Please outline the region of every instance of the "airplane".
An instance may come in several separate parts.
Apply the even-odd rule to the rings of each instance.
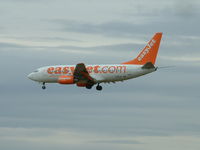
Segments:
[[[46,89],[45,83],[49,83],[70,84],[75,84],[79,87],[84,87],[88,89],[92,89],[93,85],[97,85],[95,89],[101,91],[102,89],[101,83],[114,83],[118,81],[122,81],[134,78],[148,74],[153,72],[159,69],[155,65],[157,55],[162,37],[162,33],[158,31],[139,54],[137,57],[132,60],[118,64],[114,64],[92,65],[86,65],[83,63],[79,63],[75,65],[58,65],[42,67],[33,72],[28,75],[28,78],[32,80],[37,82],[42,83],[42,89]]]

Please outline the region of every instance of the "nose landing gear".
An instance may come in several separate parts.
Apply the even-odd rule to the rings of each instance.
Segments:
[[[43,82],[43,84],[42,89],[45,90],[46,89],[45,82]]]
[[[96,90],[101,91],[102,90],[102,86],[99,85],[99,82],[97,86],[96,85]]]

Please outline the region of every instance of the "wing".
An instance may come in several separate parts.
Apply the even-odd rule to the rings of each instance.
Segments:
[[[90,82],[94,82],[94,80],[89,74],[86,68],[84,63],[80,63],[76,65],[74,72],[74,78],[76,82],[83,81]]]

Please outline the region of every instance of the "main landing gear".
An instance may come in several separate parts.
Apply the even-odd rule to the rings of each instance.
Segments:
[[[46,89],[45,82],[43,82],[43,84],[42,89],[45,90]]]
[[[89,84],[87,84],[86,87],[88,89],[92,89],[93,85]]]
[[[97,86],[96,85],[96,90],[101,91],[102,90],[102,86],[99,85],[99,82]],[[92,89],[93,85],[94,84],[87,84],[86,87],[88,89]]]

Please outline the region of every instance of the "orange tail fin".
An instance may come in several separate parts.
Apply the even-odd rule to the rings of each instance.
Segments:
[[[136,58],[130,61],[122,63],[123,64],[132,64],[143,65],[147,63],[148,62],[152,62],[150,63],[155,64],[156,59],[160,44],[161,39],[162,37],[162,33],[156,33],[152,39],[150,40],[146,46],[140,53]]]

